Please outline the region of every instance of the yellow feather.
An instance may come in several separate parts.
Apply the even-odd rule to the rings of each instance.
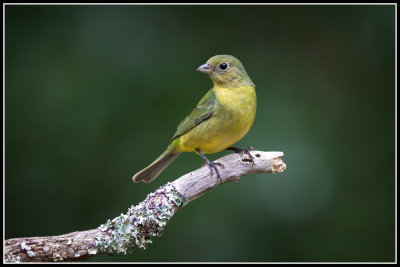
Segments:
[[[212,118],[204,122],[182,136],[175,150],[177,152],[190,152],[198,148],[204,153],[215,153],[223,150],[240,140],[249,130],[254,122],[256,111],[256,94],[253,86],[248,86],[232,88],[224,88],[216,85],[213,89],[218,102],[216,110]]]
[[[256,98],[255,87],[240,61],[233,56],[225,55],[218,55],[209,59],[207,63],[197,69],[209,75],[214,84],[213,91],[216,100],[215,105],[210,108],[210,116],[205,119],[201,116],[208,115],[208,113],[202,114],[199,118],[193,117],[188,118],[194,121],[185,121],[190,123],[185,130],[174,138],[164,153],[147,167],[133,176],[134,182],[151,182],[182,152],[200,151],[205,154],[214,153],[221,151],[231,146],[242,138],[249,130],[254,122],[256,111]],[[210,166],[214,166],[202,155]]]

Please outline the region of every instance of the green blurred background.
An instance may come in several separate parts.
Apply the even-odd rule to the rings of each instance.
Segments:
[[[160,186],[201,166],[203,160],[193,153],[184,153],[151,184],[134,184],[130,177],[155,159],[166,147],[177,126],[213,84],[207,76],[194,70],[215,54],[232,54],[241,60],[256,86],[258,101],[256,120],[250,132],[236,145],[268,151],[284,151],[285,173],[253,175],[216,188],[179,211],[167,226],[162,237],[154,239],[146,250],[137,248],[132,254],[94,257],[90,261],[392,261],[395,256],[395,5],[251,6],[201,6],[81,5],[77,6],[5,5],[5,36],[5,238],[53,235],[94,228],[126,211],[130,205],[138,203]],[[215,159],[229,152],[222,152],[209,157]]]

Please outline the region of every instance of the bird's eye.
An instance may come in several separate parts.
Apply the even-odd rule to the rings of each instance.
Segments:
[[[219,66],[220,69],[222,70],[226,70],[228,66],[228,64],[226,63],[221,63]]]

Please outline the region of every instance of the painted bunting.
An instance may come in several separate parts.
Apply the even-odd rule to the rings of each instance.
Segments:
[[[256,111],[256,100],[255,85],[251,80],[241,62],[235,57],[228,55],[218,55],[211,58],[196,70],[208,74],[214,85],[198,103],[189,115],[178,125],[177,130],[170,141],[168,146],[164,153],[156,159],[153,163],[133,176],[133,181],[149,183],[153,180],[174,160],[183,152],[195,152],[203,158],[208,166],[212,176],[214,169],[218,178],[222,181],[217,167],[225,168],[221,163],[212,162],[203,154],[214,153],[224,150],[231,150],[242,155],[246,153],[254,164],[253,158],[248,151],[254,148],[242,149],[231,146],[242,138],[249,130],[254,122]]]

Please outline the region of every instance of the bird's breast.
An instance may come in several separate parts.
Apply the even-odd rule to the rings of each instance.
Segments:
[[[216,87],[214,90],[219,106],[216,116],[220,116],[224,123],[226,129],[232,131],[234,135],[239,135],[241,139],[248,131],[252,125],[254,121],[256,110],[256,97],[255,90],[253,86],[244,86],[246,87],[228,88],[220,88]]]
[[[180,137],[179,145],[176,150],[179,152],[192,151],[198,148],[204,153],[215,153],[223,150],[240,140],[249,130],[254,122],[256,111],[256,96],[254,86],[245,86],[247,87],[229,88],[222,88],[214,87],[214,91],[217,101],[213,116]]]
[[[215,87],[214,91],[218,102],[215,114],[212,119],[214,120],[213,127],[209,129],[210,138],[202,146],[205,153],[216,153],[230,146],[231,146],[245,136],[250,129],[254,121],[256,112],[256,94],[253,86],[245,86],[247,87],[229,88],[221,88]]]

